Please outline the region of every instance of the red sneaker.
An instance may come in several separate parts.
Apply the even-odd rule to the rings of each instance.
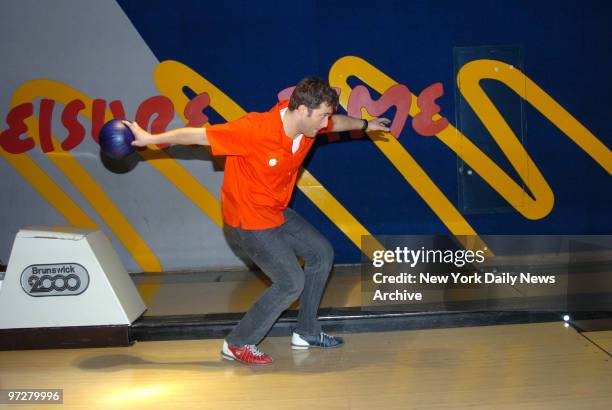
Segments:
[[[240,347],[231,346],[224,340],[222,351],[221,350],[222,357],[228,360],[234,360],[243,363],[253,365],[267,365],[272,364],[273,358],[259,350],[256,345],[247,345]]]

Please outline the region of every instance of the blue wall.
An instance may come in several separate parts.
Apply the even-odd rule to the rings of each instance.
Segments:
[[[274,104],[277,92],[306,76],[314,75],[326,78],[332,64],[342,56],[353,55],[367,60],[393,79],[417,93],[434,82],[444,83],[445,95],[437,101],[443,115],[452,122],[456,119],[453,47],[512,45],[521,50],[524,62],[523,71],[609,147],[611,134],[610,113],[612,89],[610,48],[612,16],[612,5],[603,1],[522,1],[508,2],[486,1],[350,1],[254,2],[203,3],[199,1],[182,1],[177,4],[165,1],[119,1],[121,6],[159,60],[177,60],[189,66],[216,85],[248,111],[262,111]],[[532,107],[525,103],[523,140],[528,151],[555,193],[555,206],[548,216],[540,220],[528,220],[515,211],[466,215],[479,234],[527,234],[612,233],[610,174]],[[342,142],[330,143],[321,138],[306,167],[373,233],[388,234],[431,233],[446,232],[446,228],[368,139],[352,141],[345,135]],[[437,140],[419,137],[408,125],[403,131],[400,140],[452,202],[458,204],[456,155]],[[358,259],[358,251],[340,231],[297,189],[292,205],[328,235],[336,245],[338,263]]]

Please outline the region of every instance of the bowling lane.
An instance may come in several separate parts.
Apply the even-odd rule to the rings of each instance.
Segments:
[[[543,409],[607,409],[612,407],[610,388],[612,369],[608,355],[587,341],[573,329],[558,322],[550,323],[375,333],[345,334],[348,342],[345,347],[324,351],[294,351],[289,348],[289,337],[268,337],[260,347],[275,357],[275,365],[264,367],[250,367],[220,360],[219,356],[220,340],[140,342],[131,347],[0,352],[0,385],[4,388],[64,388],[64,408],[195,409],[278,409],[317,408],[364,409],[380,408],[401,409]]]

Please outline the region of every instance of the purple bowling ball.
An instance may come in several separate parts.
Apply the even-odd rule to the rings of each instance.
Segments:
[[[135,151],[135,147],[130,144],[135,140],[132,131],[124,124],[123,124],[121,119],[113,119],[104,124],[100,131],[99,138],[99,145],[104,154],[115,159],[121,159],[126,157]]]

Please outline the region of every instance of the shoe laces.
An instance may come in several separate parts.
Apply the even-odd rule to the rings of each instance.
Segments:
[[[260,357],[266,355],[255,345],[246,345],[248,350],[255,356]]]
[[[326,341],[334,342],[336,341],[336,337],[325,333],[326,332],[322,332],[320,333],[321,343],[323,343]]]

